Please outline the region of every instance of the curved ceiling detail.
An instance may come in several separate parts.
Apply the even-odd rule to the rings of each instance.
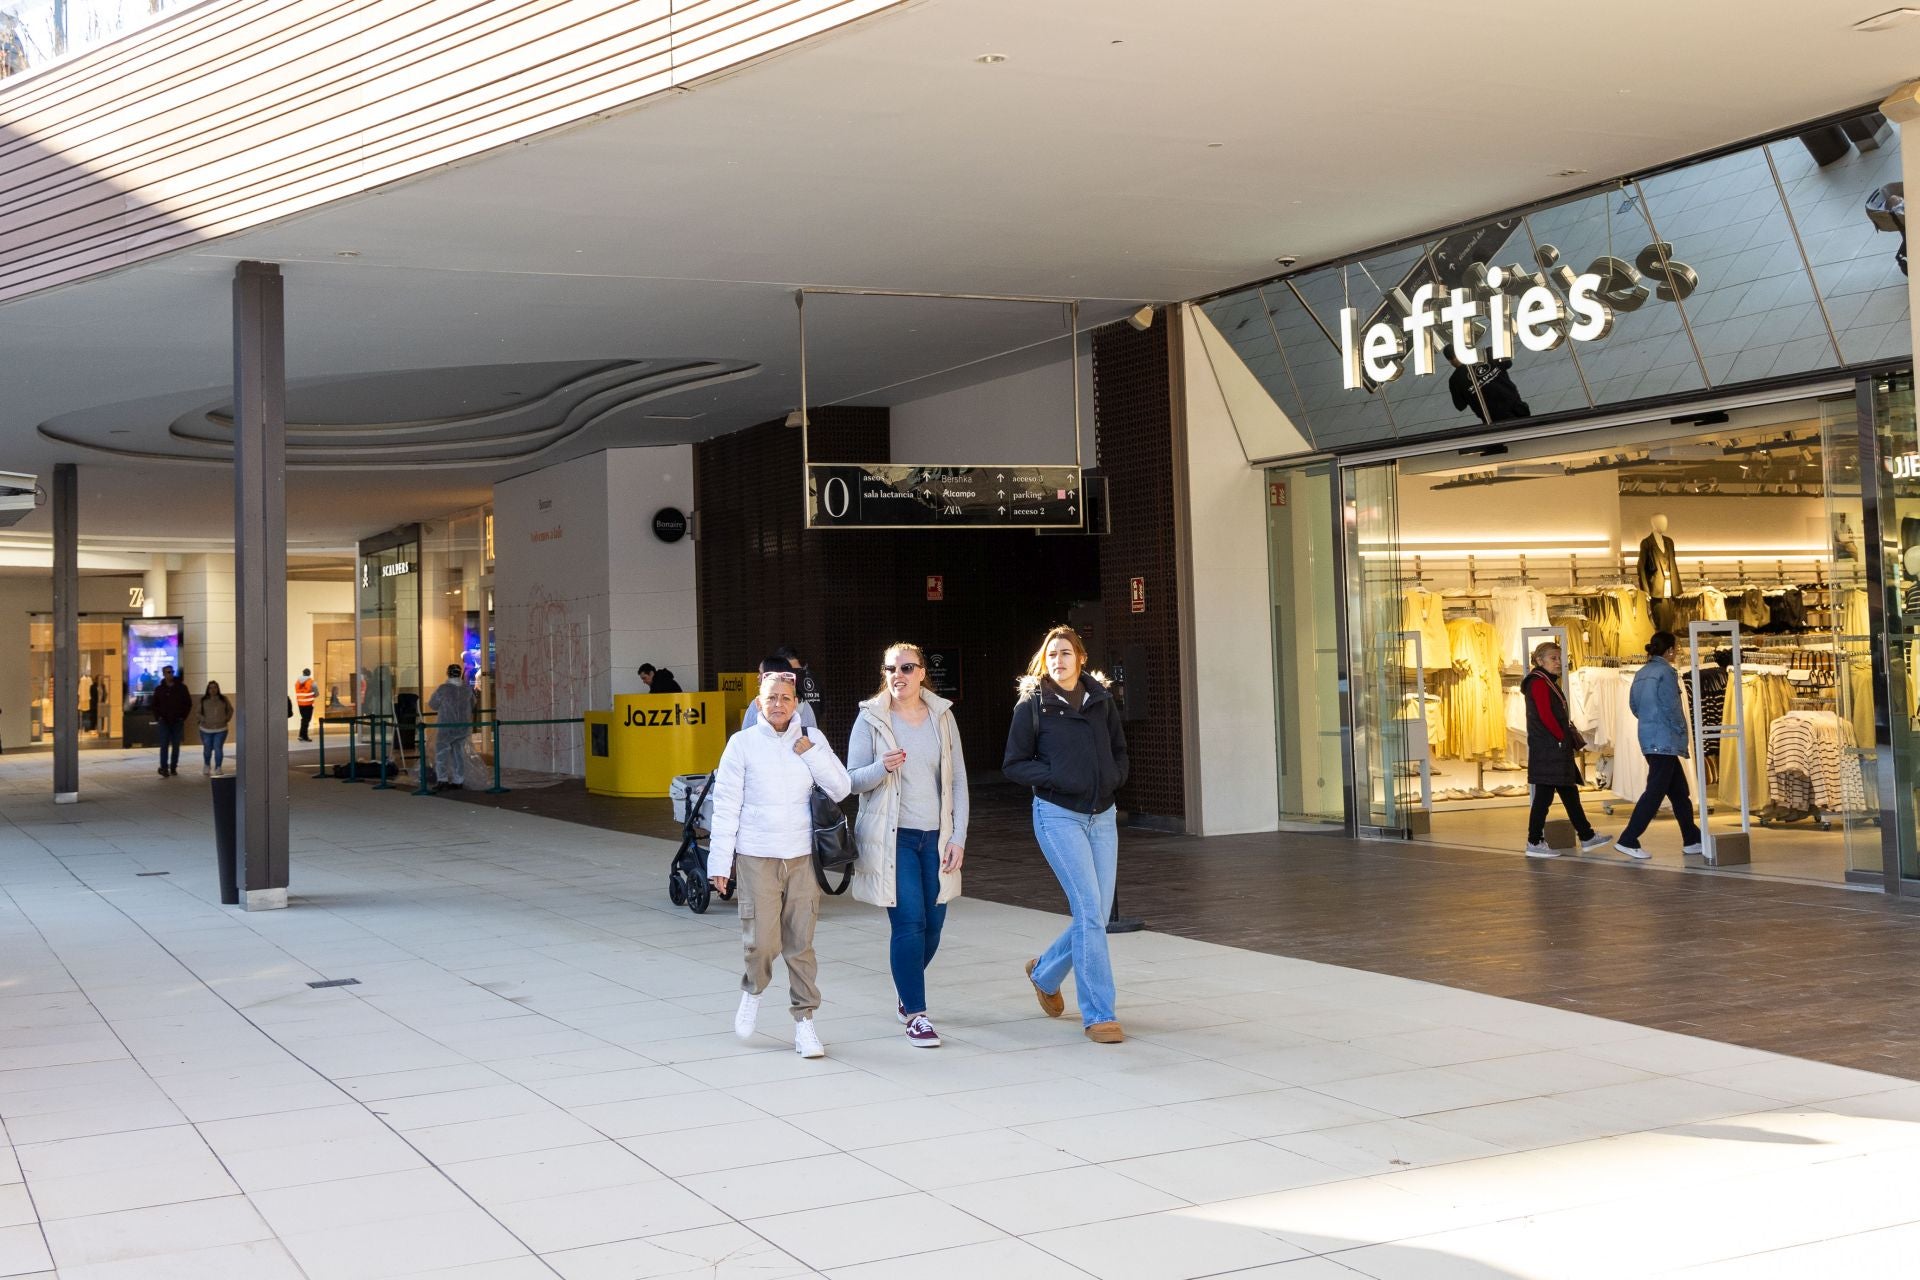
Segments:
[[[760,366],[751,362],[696,358],[646,358],[431,368],[289,380],[286,447],[288,470],[353,472],[409,469],[452,470],[524,464],[644,403],[756,375]],[[37,428],[43,438],[98,454],[149,463],[215,467],[232,464],[233,405],[225,388],[208,388],[197,406],[166,421],[182,397],[84,410],[51,419]]]

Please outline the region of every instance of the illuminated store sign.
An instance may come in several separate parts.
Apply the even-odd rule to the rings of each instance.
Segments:
[[[1689,265],[1671,259],[1671,244],[1659,242],[1646,246],[1632,263],[1609,255],[1597,259],[1581,274],[1559,263],[1559,252],[1553,245],[1541,245],[1534,255],[1541,269],[1529,272],[1517,265],[1503,267],[1474,263],[1465,270],[1465,286],[1445,289],[1434,283],[1421,284],[1408,299],[1397,287],[1389,292],[1385,304],[1391,316],[1359,332],[1359,312],[1350,306],[1339,311],[1342,384],[1350,390],[1392,382],[1409,368],[1418,377],[1435,373],[1443,347],[1451,347],[1464,365],[1512,359],[1517,346],[1536,352],[1552,351],[1568,341],[1599,341],[1612,331],[1615,313],[1636,311],[1654,295],[1665,301],[1683,300],[1699,287],[1698,276]],[[1657,282],[1652,290],[1642,283],[1643,276]]]

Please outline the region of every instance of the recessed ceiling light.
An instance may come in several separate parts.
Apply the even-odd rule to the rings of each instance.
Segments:
[[[1566,168],[1555,172],[1554,176],[1561,177],[1568,177],[1586,174],[1588,170],[1584,168]]]
[[[1207,144],[1208,149],[1219,149],[1224,147],[1225,143],[1214,142]]]
[[[1008,58],[1004,55],[990,53],[977,56],[974,60],[978,63],[985,65],[992,65],[1005,62]]]
[[[1865,32],[1879,32],[1920,17],[1920,8],[1902,6],[1874,15],[1853,24],[1853,30]]]
[[[357,258],[362,255],[357,251],[349,250],[336,251],[335,256],[340,258],[347,259]]]

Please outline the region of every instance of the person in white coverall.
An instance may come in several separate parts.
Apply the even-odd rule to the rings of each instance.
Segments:
[[[436,716],[437,724],[451,727],[434,729],[434,765],[437,776],[436,790],[463,789],[468,740],[472,730],[472,692],[463,681],[461,665],[451,663],[447,668],[447,678],[432,694],[427,707]]]

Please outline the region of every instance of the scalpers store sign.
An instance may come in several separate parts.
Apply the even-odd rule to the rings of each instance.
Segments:
[[[1551,352],[1568,342],[1602,341],[1613,330],[1616,313],[1635,312],[1655,297],[1666,302],[1682,301],[1696,291],[1701,281],[1692,267],[1674,258],[1671,244],[1654,241],[1629,262],[1614,256],[1597,257],[1582,274],[1560,263],[1558,248],[1544,243],[1535,252],[1538,270],[1473,262],[1465,269],[1463,286],[1447,288],[1431,283],[1420,285],[1409,298],[1400,287],[1388,290],[1376,321],[1363,327],[1357,309],[1345,306],[1339,313],[1341,368],[1344,388],[1355,390],[1393,382],[1409,371],[1418,377],[1435,373],[1448,347],[1463,366],[1512,360],[1517,346],[1533,352]]]

